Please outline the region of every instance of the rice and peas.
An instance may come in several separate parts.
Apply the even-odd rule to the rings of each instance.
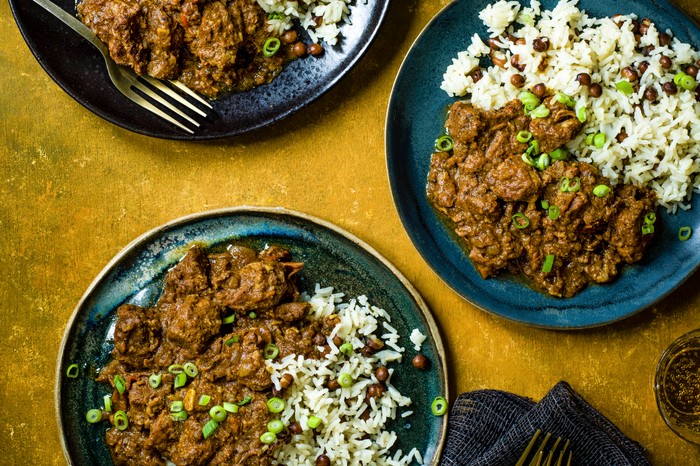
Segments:
[[[316,465],[319,453],[325,454],[333,465],[379,465],[402,466],[424,462],[420,452],[416,447],[407,452],[391,451],[397,440],[397,434],[387,429],[387,423],[392,419],[410,417],[413,413],[410,407],[411,399],[401,394],[391,382],[394,371],[390,364],[401,362],[405,349],[399,344],[400,336],[391,323],[391,317],[386,311],[369,303],[364,295],[343,303],[344,294],[334,292],[332,288],[316,286],[314,295],[301,297],[311,305],[309,319],[322,319],[335,315],[340,320],[327,339],[329,350],[322,359],[305,358],[300,355],[290,355],[278,361],[268,360],[266,364],[275,388],[281,390],[281,380],[285,374],[292,374],[294,381],[285,392],[286,407],[279,415],[285,426],[296,420],[303,430],[275,452],[276,463],[282,465]],[[333,343],[336,336],[358,349],[363,347],[368,337],[379,337],[385,346],[374,354],[366,355],[359,351],[347,351]],[[383,383],[386,388],[380,396],[368,397],[368,392],[378,381],[375,371],[380,366],[388,367],[389,377]],[[351,386],[330,390],[327,385],[327,380],[337,380],[345,374],[349,374],[353,382]],[[409,337],[416,351],[420,351],[425,335],[415,328]]]
[[[300,24],[310,36],[311,41],[316,43],[322,41],[331,46],[336,45],[340,34],[339,26],[345,23],[350,23],[350,14],[349,5],[352,0],[257,0],[258,4],[268,15],[268,27],[269,31],[279,35],[292,28],[294,20],[298,20]]]
[[[700,55],[690,45],[674,38],[672,30],[661,31],[651,20],[638,18],[632,14],[596,19],[577,7],[577,0],[562,0],[550,11],[541,9],[539,1],[532,0],[528,7],[519,2],[502,0],[487,6],[478,15],[488,28],[490,39],[486,42],[475,33],[467,50],[458,53],[444,74],[441,88],[451,96],[461,97],[468,96],[473,104],[484,109],[497,109],[542,82],[549,96],[559,92],[569,97],[584,125],[581,133],[567,144],[567,148],[581,161],[592,163],[613,183],[634,183],[648,186],[656,192],[659,203],[670,213],[690,209],[693,191],[700,191],[700,156],[698,142],[700,138],[699,104],[695,80]],[[489,57],[493,60],[488,67],[481,67],[480,62]],[[581,79],[582,74],[588,75],[589,80]]]

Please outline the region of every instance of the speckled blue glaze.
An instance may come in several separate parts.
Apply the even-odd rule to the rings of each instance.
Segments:
[[[30,0],[9,0],[15,19],[24,38],[37,60],[54,81],[77,101],[97,115],[123,128],[153,137],[182,140],[209,140],[242,134],[274,123],[305,107],[329,90],[359,61],[376,35],[388,9],[390,0],[375,0],[368,2],[355,2],[350,6],[352,23],[341,26],[342,37],[336,46],[326,46],[322,57],[309,57],[293,62],[271,83],[246,92],[227,95],[212,102],[214,113],[194,135],[187,134],[125,98],[111,83],[101,55],[92,45]],[[52,0],[71,14],[75,14],[75,0]]]
[[[485,0],[456,0],[447,6],[429,23],[413,45],[397,76],[389,104],[386,126],[387,166],[394,202],[407,232],[418,251],[447,285],[464,298],[482,309],[511,320],[540,327],[570,329],[600,326],[632,315],[656,302],[671,292],[696,270],[700,262],[700,222],[697,214],[698,196],[694,197],[692,210],[671,216],[663,208],[656,225],[656,237],[644,260],[625,268],[620,278],[611,284],[590,286],[573,298],[563,299],[549,297],[528,287],[525,283],[510,276],[482,279],[466,256],[465,250],[439,213],[430,206],[426,198],[425,189],[430,158],[436,137],[442,132],[447,109],[454,100],[440,89],[442,74],[458,51],[466,49],[473,34],[488,35],[477,15],[489,2]],[[700,47],[700,32],[692,20],[667,1],[618,0],[608,1],[582,0],[578,6],[595,16],[635,13],[640,17],[649,17],[662,29],[670,28],[680,40]],[[678,228],[685,225],[692,226],[694,233],[690,240],[681,243],[677,238]],[[541,3],[550,10],[557,2],[550,0]]]
[[[102,406],[102,397],[108,393],[107,387],[94,381],[95,374],[109,359],[113,344],[112,338],[117,306],[125,302],[152,306],[160,294],[165,273],[178,262],[192,244],[214,247],[239,241],[260,248],[267,244],[276,244],[289,249],[294,259],[305,263],[300,276],[300,289],[312,292],[315,283],[333,287],[350,297],[365,294],[372,303],[385,309],[392,317],[391,324],[397,329],[406,352],[402,363],[398,365],[392,381],[402,393],[412,398],[414,414],[404,419],[399,417],[389,425],[398,435],[397,447],[406,452],[415,447],[419,448],[427,464],[437,464],[444,440],[447,417],[432,416],[430,405],[435,396],[448,396],[447,374],[444,350],[438,330],[426,305],[416,291],[400,273],[374,250],[357,238],[324,221],[283,209],[255,208],[235,208],[207,212],[179,219],[145,234],[126,247],[108,264],[87,290],[77,307],[66,330],[58,360],[56,377],[56,409],[65,455],[71,464],[83,466],[113,464],[104,440],[105,423],[93,425],[84,421],[87,409]],[[422,371],[412,367],[411,360],[416,353],[408,337],[414,327],[428,336],[421,351],[431,360],[431,369]],[[76,379],[65,378],[65,370],[71,362],[79,364],[81,376]]]

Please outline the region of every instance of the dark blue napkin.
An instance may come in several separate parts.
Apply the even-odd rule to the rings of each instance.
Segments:
[[[573,453],[572,465],[599,466],[641,466],[650,464],[645,458],[641,446],[628,438],[611,422],[589,404],[564,381],[555,385],[539,403],[510,393],[494,390],[480,390],[460,395],[453,405],[448,423],[447,439],[440,464],[447,466],[513,466],[537,429],[570,439],[570,449]]]

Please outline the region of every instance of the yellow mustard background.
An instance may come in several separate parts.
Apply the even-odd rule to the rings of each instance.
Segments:
[[[557,381],[564,379],[630,437],[643,444],[653,465],[700,465],[700,452],[671,433],[656,411],[651,378],[660,353],[674,338],[700,325],[700,275],[695,274],[672,295],[630,319],[601,328],[572,332],[550,331],[518,325],[493,316],[465,302],[440,281],[415,250],[404,231],[392,202],[385,166],[384,127],[386,108],[394,78],[405,54],[426,23],[449,1],[445,0],[394,0],[382,29],[368,53],[343,81],[311,106],[276,125],[242,137],[206,143],[170,142],[133,134],[98,118],[63,92],[41,68],[22,39],[6,1],[0,2],[0,308],[0,464],[64,465],[54,407],[54,373],[60,341],[71,312],[92,280],[116,253],[142,233],[180,216],[214,208],[242,205],[283,206],[329,220],[367,241],[407,276],[430,305],[446,343],[452,394],[483,388],[502,389],[539,400]],[[676,0],[695,19],[700,20],[700,4],[695,0]]]

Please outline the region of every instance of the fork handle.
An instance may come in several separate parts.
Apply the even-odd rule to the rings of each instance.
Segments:
[[[105,53],[108,53],[108,50],[104,44],[88,27],[73,16],[49,0],[32,0],[35,2],[82,36],[100,50]]]

